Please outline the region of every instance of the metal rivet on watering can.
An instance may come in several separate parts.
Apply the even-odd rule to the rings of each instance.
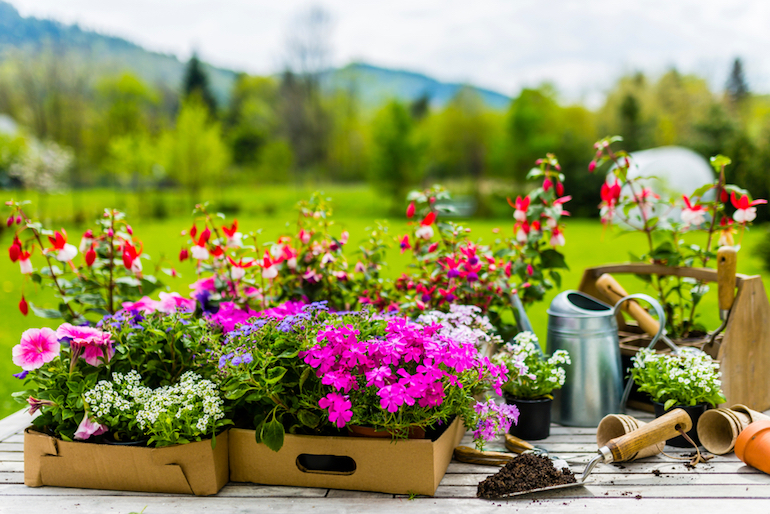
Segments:
[[[618,330],[616,314],[621,304],[632,297],[625,297],[613,307],[579,291],[565,291],[555,297],[548,310],[547,351],[566,350],[570,353],[571,365],[566,366],[566,381],[561,390],[555,390],[552,417],[555,422],[569,426],[594,427],[607,415],[622,412],[623,378],[618,340]],[[631,295],[651,302],[660,316],[663,311],[654,300],[646,295]]]

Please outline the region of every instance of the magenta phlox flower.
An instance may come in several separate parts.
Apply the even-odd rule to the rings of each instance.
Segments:
[[[421,358],[424,353],[424,349],[421,345],[411,344],[405,348],[403,354],[405,362],[419,362]]]
[[[23,332],[21,338],[20,343],[13,347],[12,352],[12,359],[13,363],[28,371],[37,369],[56,358],[60,352],[60,345],[54,331],[49,328],[45,327],[40,329],[29,329]]]
[[[68,323],[64,323],[58,327],[56,334],[60,342],[68,341],[72,350],[72,358],[73,362],[79,357],[83,357],[87,363],[94,366],[108,362],[114,354],[113,344],[111,338],[111,334],[92,327],[84,326],[74,326]]]
[[[349,373],[342,371],[329,371],[320,376],[322,384],[331,386],[339,391],[349,392],[352,389],[358,389],[358,384],[354,377]]]
[[[319,400],[319,406],[323,409],[327,409],[330,422],[335,423],[338,428],[343,428],[352,417],[352,404],[348,396],[341,395],[337,393],[330,393]]]
[[[91,421],[86,413],[78,428],[74,434],[74,439],[79,440],[85,440],[93,436],[97,436],[107,432],[108,427]]]
[[[484,402],[479,402],[474,406],[474,410],[477,415],[478,422],[473,434],[474,438],[483,446],[483,442],[492,440],[499,434],[505,433],[510,429],[511,425],[518,422],[519,414],[518,408],[514,405],[503,404],[498,406],[492,398]]]
[[[443,402],[445,396],[444,385],[442,382],[438,381],[432,383],[425,388],[423,395],[418,401],[419,406],[425,408],[430,408],[440,406]]]
[[[410,405],[414,405],[415,399],[407,394],[406,388],[398,382],[381,388],[377,393],[381,399],[380,404],[381,408],[391,413],[397,412],[400,406],[404,404]]]
[[[299,314],[303,312],[303,308],[306,304],[306,302],[300,301],[287,301],[275,307],[263,310],[258,312],[256,316],[263,317],[269,317],[278,319],[282,319],[288,316],[291,316]]]
[[[365,376],[367,380],[367,386],[371,386],[373,385],[380,388],[390,383],[390,380],[393,376],[391,369],[386,366],[380,366],[366,372]]]
[[[237,325],[245,323],[251,318],[259,316],[260,313],[248,308],[242,309],[233,302],[221,302],[218,310],[215,314],[211,314],[207,317],[211,322],[222,327],[223,331],[227,333],[234,331]]]

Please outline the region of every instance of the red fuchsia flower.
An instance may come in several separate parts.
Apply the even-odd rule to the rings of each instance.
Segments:
[[[130,225],[126,225],[126,230],[129,235],[133,235],[133,230],[131,226]]]
[[[224,257],[225,253],[223,248],[219,245],[217,245],[211,250],[210,255],[216,259],[220,259]]]
[[[64,323],[57,328],[56,335],[60,341],[68,341],[72,350],[72,366],[80,356],[89,364],[93,366],[108,362],[114,354],[113,343],[111,339],[111,334],[92,327],[82,326],[74,326],[68,323]]]
[[[442,296],[443,300],[449,303],[453,302],[456,298],[454,294],[453,294],[456,289],[456,285],[450,288],[445,290],[446,289],[439,288],[439,294]]]
[[[734,240],[733,235],[735,231],[733,227],[733,221],[726,217],[722,217],[720,224],[720,237],[718,243],[719,246],[734,246]]]
[[[758,199],[750,202],[748,195],[742,195],[740,199],[738,199],[734,191],[731,194],[731,203],[737,209],[733,215],[733,219],[738,223],[745,224],[753,221],[756,217],[756,205],[766,204],[768,200]]]
[[[610,185],[605,182],[602,185],[600,194],[603,202],[610,206],[616,205],[620,197],[621,191],[621,185],[617,178],[615,178],[614,184],[610,186]]]
[[[525,222],[518,222],[514,224],[513,231],[515,235],[516,239],[518,243],[523,244],[527,242],[528,236],[531,230],[531,228],[528,222],[524,221]]]
[[[66,232],[62,227],[61,232],[56,231],[54,235],[48,238],[52,245],[52,248],[47,251],[56,251],[56,259],[62,262],[69,262],[77,255],[78,249],[73,245],[67,243],[67,236]]]
[[[93,247],[93,243],[85,253],[85,261],[87,266],[90,267],[94,264],[96,257],[96,253]]]
[[[13,363],[19,366],[24,370],[34,370],[55,359],[60,353],[60,345],[57,339],[56,334],[52,329],[46,327],[39,329],[29,329],[23,332],[21,338],[20,343],[13,347],[12,352],[12,359]]]
[[[410,202],[406,210],[406,217],[409,219],[413,218],[416,209],[415,204],[414,202]]]
[[[44,406],[52,406],[56,404],[49,400],[44,400],[36,399],[31,396],[26,400],[30,406],[28,413],[31,415],[33,415]]]
[[[522,223],[527,221],[526,213],[530,205],[531,200],[530,197],[526,196],[522,199],[523,198],[517,195],[516,201],[512,202],[508,197],[507,200],[510,206],[514,208],[514,217],[517,221]]]
[[[729,197],[728,192],[724,189],[722,189],[720,193],[720,199],[723,204],[727,204]]]
[[[20,311],[24,316],[28,316],[29,307],[27,302],[24,296],[22,295],[21,299],[18,306]]]
[[[79,251],[82,253],[86,251],[94,242],[93,233],[92,229],[88,229],[83,235],[80,242],[79,247]]]
[[[349,238],[349,233],[348,231],[344,231],[341,233],[340,240],[339,238],[340,245],[344,245],[343,246],[348,242]]]
[[[278,269],[276,265],[276,262],[271,259],[269,254],[266,250],[263,257],[262,268],[262,277],[266,279],[274,279],[278,274]]]
[[[536,220],[531,223],[530,227],[531,231],[535,232],[536,233],[540,232],[542,228],[539,220]]]
[[[555,247],[560,246],[565,246],[565,238],[562,232],[557,226],[552,229],[552,236],[551,234],[550,244]]]
[[[436,251],[439,245],[438,241],[430,245],[428,249],[428,253],[432,253]]]
[[[433,287],[429,288],[422,284],[417,284],[416,291],[420,296],[420,299],[422,303],[426,304],[430,302],[432,297],[433,292],[435,291],[437,286],[434,285]]]
[[[505,275],[509,278],[512,276],[512,264],[510,261],[505,265],[504,270]]]
[[[191,254],[194,259],[199,260],[207,260],[209,257],[209,252],[206,246],[209,239],[212,234],[207,226],[201,234],[197,241],[192,233],[196,230],[194,225],[191,233],[194,243],[195,243],[191,249]]]
[[[187,248],[182,248],[180,251],[179,257],[179,261],[182,262],[188,259],[190,256],[189,252]]]
[[[555,184],[555,189],[557,196],[562,196],[564,193],[564,188],[563,184],[559,181],[557,180]]]
[[[245,276],[246,272],[245,270],[251,267],[256,264],[256,260],[249,258],[242,259],[235,261],[232,257],[228,255],[227,258],[231,265],[231,279],[234,281],[240,280]]]
[[[547,192],[553,187],[553,182],[549,179],[551,178],[546,177],[543,182],[543,186],[542,186],[544,191]]]
[[[222,225],[222,230],[225,234],[227,238],[226,246],[238,248],[242,247],[242,234],[238,232],[238,222],[236,218],[230,227]]]
[[[14,215],[10,215],[7,220],[6,222],[6,226],[9,227],[13,225],[14,221],[15,220]]]
[[[74,439],[79,440],[86,440],[92,436],[97,436],[107,432],[108,428],[107,426],[93,422],[89,418],[86,412],[74,435]]]
[[[197,234],[197,227],[194,223],[189,232],[191,238],[194,240]]]
[[[531,277],[534,273],[534,269],[532,265],[530,264],[528,264],[526,269],[528,276],[530,276]]]
[[[297,266],[297,252],[286,243],[282,248],[280,256],[280,259],[286,263],[287,267],[291,270],[295,270]]]
[[[634,196],[634,201],[645,214],[649,216],[649,211],[652,206],[652,201],[661,198],[650,189],[645,187],[639,193]]]
[[[588,169],[589,172],[592,173],[595,171],[597,165],[596,161],[592,160],[589,164]]]
[[[20,240],[15,236],[14,240],[9,248],[9,257],[12,262],[16,262],[19,259],[22,252],[22,245]]]
[[[689,198],[684,194],[682,197],[686,206],[681,212],[681,218],[686,227],[693,225],[698,226],[704,223],[707,210],[704,206],[697,203],[693,204]]]
[[[431,211],[426,216],[421,222],[419,228],[415,232],[415,237],[427,240],[431,239],[433,237],[434,233],[432,225],[436,218],[435,212]]]
[[[572,197],[568,195],[569,196],[564,196],[556,199],[553,203],[553,208],[557,215],[562,216],[568,216],[571,214],[563,209],[563,205],[572,199]]]
[[[366,267],[365,266],[361,261],[357,261],[357,262],[354,268],[354,272],[359,273],[363,273],[366,271]]]
[[[312,233],[303,229],[301,229],[298,236],[299,240],[304,244],[308,244],[312,236]]]
[[[462,263],[461,259],[456,259],[453,257],[446,257],[443,262],[439,261],[439,265],[440,265],[447,270],[447,278],[451,280],[452,279],[460,276],[462,272],[458,269]]]
[[[31,258],[31,252],[26,251],[22,251],[19,256],[20,270],[22,274],[31,274],[34,270],[31,261],[30,256]]]
[[[409,237],[408,235],[404,235],[399,244],[400,244],[401,253],[403,254],[406,250],[408,250],[412,248],[409,242]]]
[[[137,274],[141,273],[142,267],[140,256],[142,252],[141,244],[138,250],[130,241],[125,241],[123,245],[122,257],[125,268],[131,271],[132,273]]]

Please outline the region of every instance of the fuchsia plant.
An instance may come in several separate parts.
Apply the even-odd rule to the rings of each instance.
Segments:
[[[629,177],[629,171],[634,166],[633,157],[626,152],[612,147],[623,138],[616,136],[599,140],[594,146],[596,153],[589,166],[589,171],[594,171],[607,162],[613,165],[601,190],[600,214],[603,223],[607,226],[620,219],[627,228],[644,233],[647,247],[641,255],[630,254],[633,260],[672,266],[707,266],[719,246],[734,245],[735,225],[739,226],[742,234],[756,217],[756,206],[768,203],[763,199],[752,200],[748,192],[726,181],[725,169],[731,162],[729,158],[719,155],[710,158],[717,175],[716,180],[697,189],[689,195],[683,195],[681,204],[675,199],[663,199],[645,186],[646,179],[642,177]],[[673,337],[687,337],[693,331],[702,331],[706,328],[696,322],[696,307],[708,288],[703,282],[675,277],[647,277],[648,282],[654,289],[667,314],[667,330]],[[701,245],[685,243],[684,234],[694,232],[705,234],[705,244]],[[731,204],[734,210],[731,217],[728,212]]]

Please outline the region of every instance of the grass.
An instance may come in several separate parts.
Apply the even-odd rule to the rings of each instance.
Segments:
[[[50,227],[65,226],[75,244],[86,227],[67,222],[77,210],[76,206],[92,220],[104,207],[118,205],[128,211],[136,237],[142,240],[154,263],[162,259],[171,260],[183,277],[175,279],[160,274],[168,289],[186,293],[189,284],[195,280],[194,269],[190,263],[177,263],[176,258],[184,240],[179,231],[190,227],[191,218],[181,195],[157,196],[169,200],[169,217],[161,220],[136,218],[141,209],[137,195],[116,193],[112,191],[91,191],[78,193],[78,201],[67,195],[51,196],[46,199],[42,217],[50,219]],[[20,334],[29,327],[54,326],[58,323],[34,317],[31,313],[26,319],[17,309],[22,288],[27,299],[44,307],[52,308],[57,305],[49,291],[42,291],[30,282],[25,284],[17,265],[4,256],[0,260],[0,311],[5,313],[0,330],[0,362],[0,418],[20,408],[9,395],[21,385],[11,374],[19,371],[10,361],[10,350],[19,340]],[[605,233],[597,220],[567,220],[565,253],[570,270],[563,274],[563,289],[576,289],[585,268],[602,264],[628,261],[628,252],[643,253],[645,242],[639,234]],[[313,188],[267,187],[258,189],[245,189],[209,192],[215,203],[226,206],[241,205],[236,217],[244,231],[262,228],[263,242],[274,240],[278,235],[287,232],[286,221],[295,219],[293,208],[296,201],[308,197]],[[350,251],[354,250],[358,241],[364,239],[365,230],[375,218],[384,218],[388,208],[371,189],[361,186],[341,187],[324,188],[334,200],[336,223],[351,233]],[[763,230],[757,228],[745,234],[739,256],[738,271],[747,274],[762,274],[761,263],[753,254],[753,248],[762,241]],[[557,292],[553,290],[544,301],[529,307],[528,313],[537,334],[545,341],[547,321],[546,309]],[[492,228],[499,227],[505,232],[511,229],[510,219],[495,220],[470,220],[466,222],[477,238],[492,239]],[[716,290],[707,293],[699,310],[702,315],[700,319],[711,330],[718,325]],[[389,254],[387,275],[395,276],[408,264],[408,254],[402,255],[395,247]],[[621,281],[629,292],[650,292],[642,281],[626,275]],[[403,219],[392,219],[391,232],[394,237],[404,233],[406,225]],[[11,235],[6,231],[0,235],[0,246],[4,252],[10,244]],[[765,278],[766,288],[770,285]]]

